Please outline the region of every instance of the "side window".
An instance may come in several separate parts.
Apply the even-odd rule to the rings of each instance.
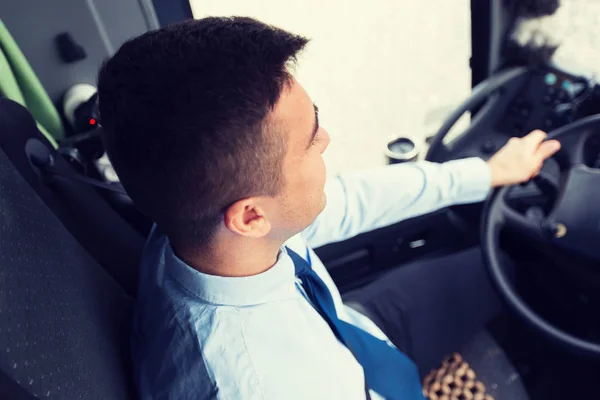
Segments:
[[[553,14],[540,17],[520,19],[511,37],[520,45],[529,47],[533,50],[540,50],[545,46],[556,47],[551,60],[552,64],[562,70],[573,74],[596,78],[600,70],[600,58],[597,51],[600,34],[600,26],[597,22],[596,16],[600,13],[600,3],[592,0],[583,0],[579,1],[560,1],[560,6]]]
[[[338,0],[323,1],[317,0],[189,0],[194,17],[241,15],[250,16],[313,39],[301,57],[295,74],[320,108],[320,121],[330,134],[332,141],[325,155],[329,173],[333,174],[352,169],[362,169],[385,164],[384,149],[388,141],[397,135],[408,135],[418,142],[435,132],[445,117],[470,91],[470,4],[468,0],[432,0],[423,2],[376,0],[357,2]]]

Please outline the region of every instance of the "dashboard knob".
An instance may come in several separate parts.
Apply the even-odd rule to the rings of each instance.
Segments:
[[[558,79],[555,73],[547,73],[544,78],[546,85],[551,86],[555,85],[556,84]]]
[[[497,145],[492,141],[490,140],[488,140],[484,142],[481,147],[481,151],[485,154],[491,154],[495,153],[497,149]]]

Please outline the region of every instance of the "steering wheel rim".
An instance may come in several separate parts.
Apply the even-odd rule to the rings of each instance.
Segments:
[[[514,67],[502,71],[492,76],[474,87],[470,96],[451,113],[446,119],[431,140],[426,157],[427,161],[441,162],[446,161],[447,156],[451,153],[453,149],[444,143],[444,139],[464,113],[471,111],[493,95],[501,92],[513,84],[525,79],[530,72],[529,68],[523,67]],[[488,111],[492,111],[497,106],[492,102],[488,102],[475,118],[481,120]],[[460,140],[467,139],[471,132],[476,133],[478,122],[473,120],[469,129],[460,136]],[[515,84],[515,91],[521,85]],[[458,144],[459,140],[456,140],[454,144]]]
[[[507,220],[504,208],[506,204],[504,200],[511,189],[510,186],[494,190],[488,198],[484,207],[481,230],[482,248],[484,256],[484,261],[492,281],[499,293],[507,305],[526,322],[536,330],[548,338],[574,352],[590,356],[600,357],[600,342],[584,339],[569,333],[546,320],[524,302],[511,283],[500,254],[499,237],[500,231],[507,226]],[[595,174],[598,178],[598,182],[600,186],[600,171],[594,171],[583,165],[582,151],[584,143],[589,137],[593,129],[595,133],[600,131],[600,115],[596,115],[575,122],[550,133],[549,138],[558,140],[578,134],[576,146],[570,152],[571,159],[567,181],[562,184],[560,196],[565,197],[574,196],[564,192],[568,191],[568,180],[573,179],[572,171],[582,171]],[[529,224],[523,217],[513,215],[508,218],[516,218],[518,224],[524,229],[535,228],[534,224],[527,228],[521,224]],[[541,226],[538,232],[529,232],[535,235],[545,235]],[[600,237],[600,229],[597,233],[587,229],[584,230]],[[579,213],[588,211],[585,207],[579,206]],[[548,217],[561,213],[553,210]],[[566,234],[566,230],[557,233],[562,234],[561,238]],[[599,189],[593,189],[595,194],[600,193]],[[577,195],[585,196],[585,193],[577,193]],[[592,255],[597,256],[597,249]],[[560,198],[556,203],[564,201]],[[588,242],[593,242],[594,236]],[[591,223],[596,224],[596,219]],[[557,210],[561,205],[557,204]]]

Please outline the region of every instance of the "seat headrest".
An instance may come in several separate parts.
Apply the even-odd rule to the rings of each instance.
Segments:
[[[16,169],[18,172],[58,219],[96,261],[125,289],[128,294],[135,295],[137,286],[137,272],[139,259],[146,239],[121,217],[93,187],[66,179],[57,178],[50,181],[44,179],[39,170],[32,165],[26,152],[33,145],[45,147],[52,152],[55,161],[54,168],[68,172],[77,173],[68,162],[50,146],[37,128],[35,122],[25,107],[6,99],[0,99],[0,149],[12,164],[11,169]]]

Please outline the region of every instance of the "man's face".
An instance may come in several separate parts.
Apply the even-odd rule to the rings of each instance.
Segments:
[[[318,123],[317,109],[304,89],[297,81],[293,80],[291,85],[285,88],[273,112],[273,120],[282,127],[279,134],[285,135],[284,139],[287,144],[287,150],[283,162],[283,190],[276,198],[279,210],[276,220],[272,221],[274,233],[288,236],[298,233],[308,227],[325,207],[326,199],[324,188],[326,177],[326,170],[324,160],[322,156],[330,141],[329,135]]]

